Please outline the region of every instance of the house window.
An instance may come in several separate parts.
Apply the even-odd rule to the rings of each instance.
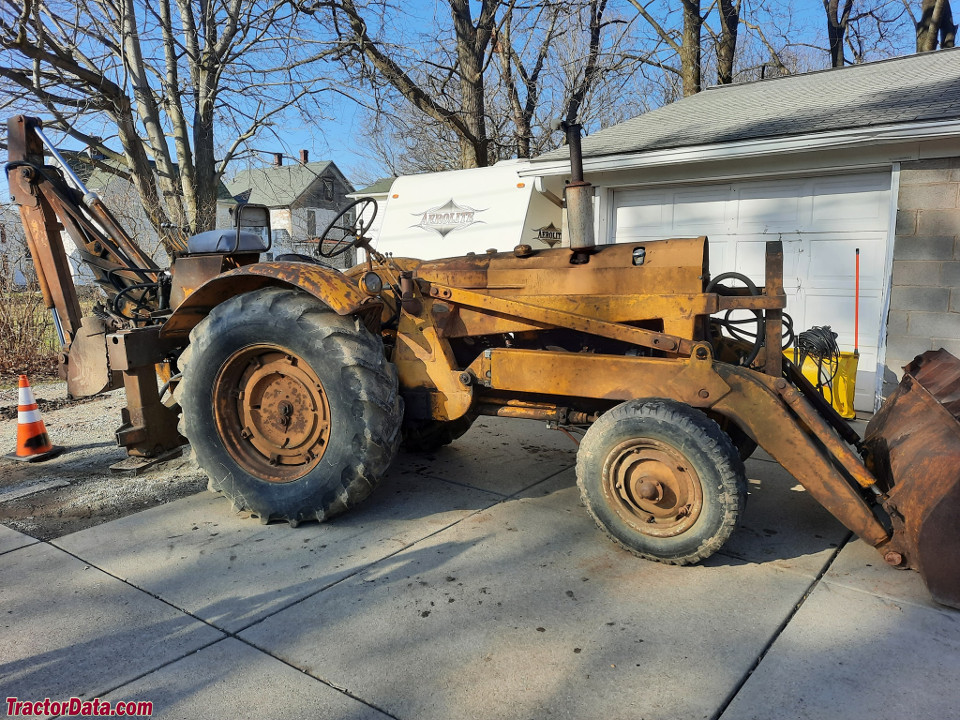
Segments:
[[[317,233],[316,211],[312,210],[308,210],[306,218],[307,222],[307,233],[306,233],[308,237],[315,237]]]
[[[331,201],[334,199],[334,184],[332,178],[323,178],[323,182],[324,192],[326,200]]]

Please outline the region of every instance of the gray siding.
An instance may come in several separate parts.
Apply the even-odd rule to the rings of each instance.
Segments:
[[[353,189],[334,168],[332,163],[313,181],[307,189],[291,206],[291,224],[292,246],[295,252],[313,254],[316,248],[316,239],[343,208],[352,201],[345,196]],[[326,264],[342,269],[352,267],[356,262],[356,250],[352,249],[332,259],[320,259]]]
[[[889,394],[902,374],[902,366],[924,351],[942,347],[960,357],[960,158],[904,162],[901,167],[890,310],[888,318],[884,395]]]

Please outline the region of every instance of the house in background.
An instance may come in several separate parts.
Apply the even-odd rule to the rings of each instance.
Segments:
[[[307,162],[307,151],[303,150],[300,165],[283,165],[279,154],[275,159],[275,165],[239,173],[230,185],[231,190],[222,182],[218,185],[216,228],[234,227],[234,209],[239,201],[264,204],[270,208],[274,246],[264,259],[286,252],[313,253],[317,245],[317,237],[348,202],[346,194],[354,189],[332,162]],[[158,266],[167,267],[170,263],[157,233],[147,217],[138,194],[132,184],[123,178],[75,158],[76,151],[61,151],[87,189],[98,194],[137,243],[154,258]],[[14,206],[4,209],[0,247],[8,273],[14,277],[14,282],[25,282],[24,267],[29,275],[32,267],[25,249],[19,224],[19,214]],[[74,282],[82,286],[93,282],[93,274],[83,263],[71,238],[63,232],[63,242],[70,261]],[[349,251],[333,261],[340,267],[351,267],[355,261],[355,251]]]
[[[347,195],[354,189],[334,163],[329,161],[309,162],[308,151],[301,149],[299,163],[283,165],[283,155],[276,153],[272,165],[239,172],[228,184],[229,192],[237,201],[266,205],[270,210],[273,241],[272,252],[274,256],[285,253],[298,253],[312,255],[317,247],[318,237],[348,202]],[[351,267],[355,261],[355,250],[350,250],[333,261],[339,267]]]
[[[32,264],[20,217],[18,206],[12,203],[0,203],[0,284],[10,283],[16,285],[24,285],[36,279],[36,274]]]
[[[671,237],[709,236],[711,273],[738,271],[762,283],[764,246],[769,239],[783,241],[785,288],[796,331],[829,324],[838,333],[841,351],[854,349],[855,250],[860,248],[860,353],[856,408],[873,411],[877,400],[893,388],[904,364],[923,351],[941,347],[960,355],[960,48],[843,68],[710,89],[586,137],[583,142],[585,178],[593,184],[597,243],[642,242]],[[569,174],[569,152],[564,148],[534,159],[526,174],[558,189]]]

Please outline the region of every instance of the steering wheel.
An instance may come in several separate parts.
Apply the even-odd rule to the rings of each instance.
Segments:
[[[346,252],[351,248],[358,245],[372,225],[377,213],[378,205],[375,199],[368,197],[362,197],[350,203],[330,222],[321,235],[316,252],[318,256],[328,259],[336,257]],[[356,219],[351,223],[347,223],[347,215],[356,207]],[[323,246],[327,242],[332,243],[332,249],[325,251]],[[372,206],[372,211],[367,219],[363,216]]]

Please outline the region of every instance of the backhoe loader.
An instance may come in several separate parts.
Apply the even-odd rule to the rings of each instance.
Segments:
[[[269,234],[251,232],[249,218],[264,208],[238,206],[235,228],[187,237],[170,268],[159,268],[121,227],[99,198],[86,190],[45,137],[39,120],[19,115],[9,121],[8,181],[22,218],[41,288],[62,335],[61,367],[72,396],[87,396],[124,384],[127,404],[117,438],[134,462],[149,462],[189,443],[212,488],[263,522],[325,520],[358,504],[372,492],[402,443],[413,450],[432,450],[457,438],[480,415],[535,419],[580,435],[576,472],[585,507],[611,539],[642,558],[673,564],[697,563],[718,550],[735,530],[747,496],[743,459],[756,445],[764,449],[840,522],[879,551],[889,565],[919,570],[935,601],[960,609],[960,361],[944,351],[923,353],[906,368],[902,383],[870,422],[862,440],[782,353],[784,326],[781,243],[767,243],[764,286],[726,272],[711,279],[706,237],[598,246],[594,243],[590,184],[583,179],[578,126],[566,126],[572,177],[565,191],[567,247],[538,250],[522,244],[512,251],[428,261],[380,255],[366,236],[373,200],[357,200],[330,225],[316,254],[259,261],[270,248]],[[70,235],[108,299],[88,317],[81,317],[61,237],[61,228]],[[749,312],[757,323],[753,342],[727,336],[722,319],[728,311]],[[325,258],[353,247],[364,248],[367,261],[343,273],[324,265]],[[57,164],[45,164],[44,145]]]

